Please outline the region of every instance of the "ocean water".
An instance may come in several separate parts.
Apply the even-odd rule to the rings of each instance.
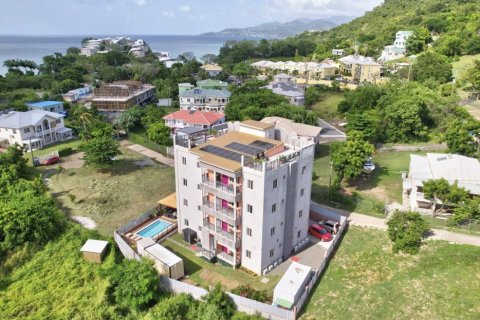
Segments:
[[[0,74],[4,75],[7,71],[3,64],[4,61],[10,59],[19,59],[32,60],[37,63],[41,63],[44,56],[58,52],[64,54],[69,47],[81,47],[81,40],[87,36],[20,36],[0,35]],[[145,40],[153,51],[166,51],[170,52],[171,56],[175,57],[184,52],[192,51],[198,59],[203,55],[209,53],[217,54],[221,46],[229,39],[216,37],[175,35],[128,35],[133,39],[141,39]],[[93,36],[99,38],[103,38],[108,36]]]

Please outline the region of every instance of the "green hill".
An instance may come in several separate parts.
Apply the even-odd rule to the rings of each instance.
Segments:
[[[436,51],[449,56],[480,53],[480,0],[385,0],[384,4],[378,6],[363,16],[348,23],[324,32],[308,32],[298,36],[298,38],[312,40],[317,44],[314,54],[319,55],[329,54],[332,48],[348,48],[353,49],[355,44],[359,46],[360,53],[374,56],[379,54],[384,46],[392,44],[396,32],[400,30],[410,30],[414,31],[425,27],[434,37],[438,36],[438,40],[433,42],[433,46]]]

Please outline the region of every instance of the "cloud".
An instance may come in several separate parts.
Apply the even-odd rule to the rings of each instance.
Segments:
[[[383,2],[383,0],[340,0],[267,0],[267,11],[270,17],[275,15],[286,18],[298,18],[302,17],[317,18],[322,18],[332,16],[332,15],[357,16]]]
[[[189,12],[191,11],[191,7],[188,5],[181,5],[180,7],[179,5],[179,10],[183,12]]]
[[[174,18],[175,16],[175,15],[174,11],[170,10],[171,11],[163,11],[162,14],[164,17]]]
[[[142,6],[146,5],[146,0],[133,0],[138,6]]]

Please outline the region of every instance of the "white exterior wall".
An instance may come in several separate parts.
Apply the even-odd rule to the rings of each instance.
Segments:
[[[197,232],[197,236],[201,239],[202,234],[199,227],[203,226],[203,215],[199,208],[202,203],[202,193],[198,186],[201,182],[201,170],[197,165],[199,157],[191,153],[186,148],[176,145],[174,150],[175,154],[175,176],[177,203],[178,229],[179,233],[187,227]],[[183,186],[183,179],[187,179],[187,186]],[[184,204],[184,198],[188,203],[187,207]],[[183,164],[183,158],[186,158],[186,164]],[[188,221],[188,227],[185,223],[186,218]]]
[[[0,138],[8,139],[10,146],[16,143],[21,145],[24,144],[29,145],[29,139],[31,138],[40,137],[44,134],[43,127],[41,132],[35,132],[37,126],[41,125],[45,118],[48,120],[50,127],[51,122],[54,122],[58,119],[52,118],[47,116],[33,126],[26,126],[20,129],[0,128]],[[53,133],[54,136],[57,129],[64,127],[64,119],[60,117],[60,123],[56,123],[56,127],[45,133]],[[29,132],[25,132],[24,129],[29,129]],[[57,138],[55,135],[55,139]],[[54,142],[58,140],[52,141]]]
[[[265,130],[252,128],[251,127],[243,126],[241,123],[238,128],[238,131],[244,133],[260,137],[262,138],[275,139],[275,128],[273,127]]]

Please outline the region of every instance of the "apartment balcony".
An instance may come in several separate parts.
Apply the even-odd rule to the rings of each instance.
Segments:
[[[217,256],[217,258],[228,263],[232,265],[232,266],[235,265],[235,257],[225,252],[218,252],[216,256]]]
[[[203,227],[213,232],[217,232],[216,231],[215,225],[211,223],[206,219],[204,219],[203,223]]]
[[[239,237],[235,237],[233,232],[230,232],[217,228],[216,235],[217,241],[222,244],[228,246],[226,247],[234,248],[236,249],[240,247],[240,241]]]
[[[202,248],[202,256],[206,258],[210,261],[214,259],[217,255],[214,251],[212,251]]]
[[[240,186],[235,187],[231,185],[225,185],[217,181],[211,180],[203,178],[199,188],[209,193],[212,193],[219,196],[221,198],[226,200],[230,202],[237,202],[241,200],[241,190]]]
[[[203,205],[202,203],[201,209],[205,214],[213,216],[216,218],[226,222],[231,225],[238,226],[241,222],[240,216],[241,214],[241,210],[237,208],[237,214],[235,217],[235,211],[230,208],[222,208],[220,204],[217,203],[217,206],[212,202],[207,201],[204,197]]]

